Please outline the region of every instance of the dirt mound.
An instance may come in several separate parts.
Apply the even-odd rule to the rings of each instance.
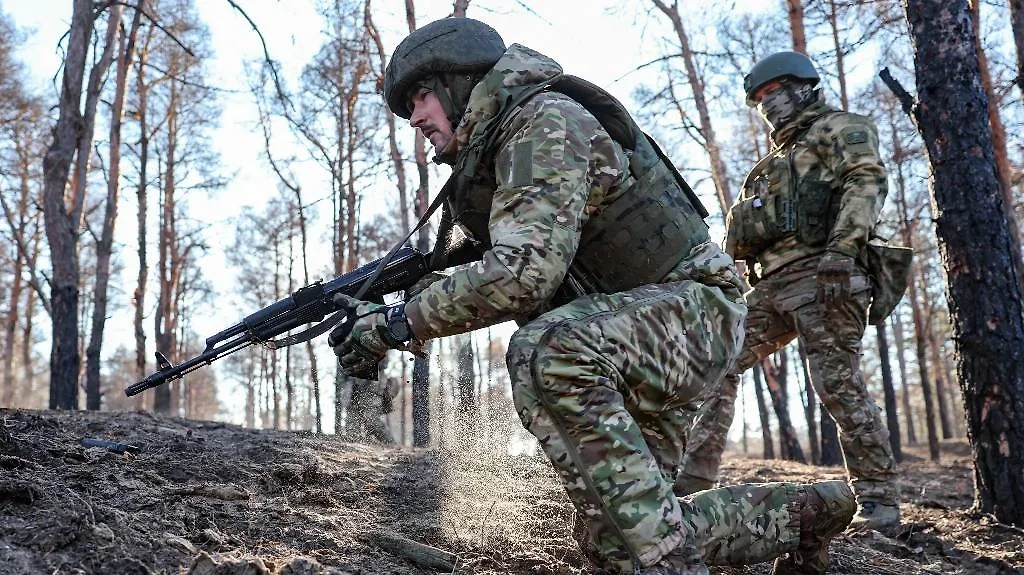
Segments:
[[[570,535],[574,513],[547,462],[542,457],[510,456],[474,441],[437,450],[388,449],[342,442],[331,436],[248,429],[226,424],[157,417],[144,413],[41,412],[0,410],[0,574],[187,573],[193,575],[236,575],[407,574],[432,572],[425,564],[454,573],[580,574],[589,572]],[[839,538],[834,548],[833,574],[975,573],[986,574],[1024,573],[1024,532],[969,513],[972,470],[962,458],[940,466],[916,461],[905,466],[906,527],[896,534]],[[841,470],[733,457],[724,468],[729,481],[807,480],[841,477]],[[768,573],[767,564],[739,569],[719,568],[717,573]]]

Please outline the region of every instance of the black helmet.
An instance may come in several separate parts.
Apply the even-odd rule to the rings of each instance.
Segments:
[[[408,108],[406,100],[409,90],[418,82],[432,76],[444,76],[454,74],[469,74],[476,75],[490,70],[505,52],[505,45],[501,37],[493,28],[482,22],[473,19],[460,17],[437,20],[415,30],[398,45],[386,69],[384,83],[384,95],[386,103],[393,113],[404,119],[409,119],[411,112]],[[461,115],[462,110],[453,110],[449,114]]]
[[[751,102],[756,91],[762,86],[770,81],[786,77],[790,77],[807,81],[816,86],[820,78],[813,64],[807,56],[801,53],[792,51],[785,51],[773,54],[762,59],[755,64],[744,78],[744,87],[747,101]]]

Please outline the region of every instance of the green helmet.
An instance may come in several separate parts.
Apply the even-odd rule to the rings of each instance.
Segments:
[[[754,95],[759,88],[770,81],[788,77],[806,81],[816,85],[821,79],[813,64],[807,56],[801,53],[792,51],[785,51],[773,54],[758,61],[744,78],[744,88],[748,102],[752,101]]]
[[[440,77],[447,86],[447,78],[454,76],[478,75],[491,69],[505,52],[505,45],[501,37],[493,28],[482,22],[468,18],[447,18],[435,21],[415,30],[398,45],[386,69],[384,83],[384,98],[390,110],[403,119],[409,119],[411,114],[406,101],[409,90],[418,83],[432,77]],[[451,105],[464,107],[472,84],[467,89],[463,81],[458,91],[466,94],[449,94]],[[462,115],[463,109],[447,110],[449,117]]]

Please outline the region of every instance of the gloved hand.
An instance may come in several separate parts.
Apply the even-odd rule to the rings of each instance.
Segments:
[[[419,280],[405,292],[405,301],[407,302],[435,282],[445,280],[449,275],[437,272],[429,272]]]
[[[851,276],[855,268],[854,258],[834,252],[826,252],[820,261],[817,271],[817,301],[827,310],[835,310],[842,306],[850,296],[851,286]]]
[[[346,374],[365,378],[367,374],[375,374],[377,364],[382,360],[389,349],[409,350],[408,341],[400,341],[392,329],[388,328],[389,318],[394,326],[408,328],[404,315],[404,306],[388,306],[360,300],[341,294],[336,294],[333,301],[341,307],[348,309],[349,316],[346,321],[331,332],[328,342],[340,360],[341,367]]]

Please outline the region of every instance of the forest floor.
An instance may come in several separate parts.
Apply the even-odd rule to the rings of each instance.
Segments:
[[[464,574],[582,575],[590,572],[570,535],[574,514],[548,463],[541,457],[509,456],[469,446],[432,450],[382,448],[342,442],[335,437],[292,432],[251,430],[228,424],[159,417],[144,413],[47,412],[0,409],[0,572],[4,574],[95,574],[284,575],[401,574],[432,573],[389,543],[401,537],[450,552],[459,558],[451,573]],[[1024,531],[971,514],[972,471],[966,443],[944,443],[943,464],[935,464],[909,453],[903,466],[905,527],[888,537],[874,532],[835,539],[831,574],[1024,574]],[[726,482],[755,482],[841,478],[841,470],[731,456],[723,467]],[[80,444],[83,439],[101,439],[134,447],[127,454]],[[769,564],[740,568],[712,568],[719,575],[768,574]]]

